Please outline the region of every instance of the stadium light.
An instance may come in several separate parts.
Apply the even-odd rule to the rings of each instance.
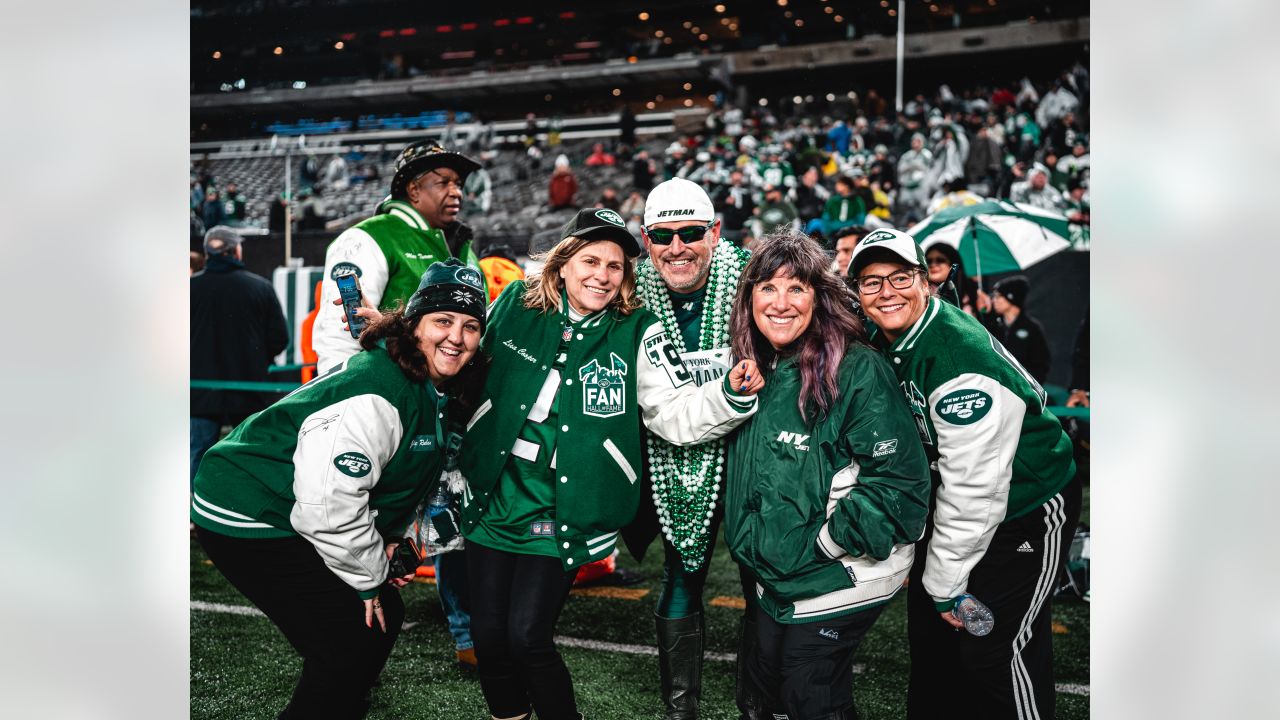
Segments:
[[[793,103],[798,105],[802,103],[803,102],[803,98],[802,97],[797,95],[792,98],[793,99]]]
[[[803,27],[804,23],[805,22],[801,19],[796,19],[795,22],[796,27]]]
[[[645,21],[649,20],[650,15],[646,12],[640,12],[638,15],[638,20]]]
[[[714,8],[717,13],[725,13],[726,9],[725,5],[721,4],[717,4]]]
[[[278,56],[283,54],[283,48],[280,46],[276,46],[273,51],[273,55],[274,54]]]
[[[682,87],[686,91],[690,91],[692,88],[692,84],[688,82],[685,82]]]
[[[839,23],[843,22],[844,18],[840,15],[835,15],[833,19],[836,23]]]
[[[758,103],[761,107],[765,107],[769,104],[767,98],[759,98]]]
[[[683,105],[686,107],[692,107],[694,103],[692,99],[687,98],[683,101]]]
[[[690,21],[685,20],[682,24],[682,28],[683,27],[686,29],[690,29],[693,25],[694,24]]]
[[[703,33],[698,36],[700,41],[704,41],[708,40],[709,36],[705,33]]]
[[[217,60],[221,59],[222,55],[220,51],[214,51],[212,54],[212,59]]]
[[[659,29],[654,32],[656,38],[663,38],[665,34],[663,30]]]
[[[830,6],[826,6],[825,8],[824,6],[824,13],[829,14],[833,14],[835,9]]]
[[[341,40],[335,43],[334,48],[339,51],[344,49],[345,45]]]
[[[777,0],[777,5],[781,7],[786,7],[788,3],[788,0]]]
[[[646,108],[650,110],[651,110],[655,109],[656,105],[653,101],[648,101],[646,104]]]
[[[835,97],[836,96],[832,93],[827,93],[825,97],[825,99],[829,102],[834,101]]]
[[[612,90],[612,94],[615,98],[616,97],[620,96],[622,92],[620,88],[615,88]]]

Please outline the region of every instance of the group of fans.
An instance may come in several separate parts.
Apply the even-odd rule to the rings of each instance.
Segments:
[[[197,458],[193,415],[191,521],[213,564],[278,626],[306,662],[284,717],[362,717],[405,616],[398,590],[426,558],[404,552],[417,532],[463,535],[465,548],[434,557],[438,587],[460,655],[477,666],[482,693],[494,719],[580,719],[570,674],[554,643],[556,622],[580,569],[613,555],[621,539],[638,558],[661,535],[665,569],[655,615],[662,708],[668,720],[697,718],[704,642],[703,587],[719,532],[739,567],[747,608],[741,623],[736,700],[742,718],[854,718],[852,655],[888,601],[908,587],[909,717],[1053,717],[1051,591],[1079,513],[1081,488],[1068,439],[1031,368],[974,317],[990,305],[1001,318],[1027,295],[1022,280],[971,294],[949,253],[892,228],[972,193],[1028,193],[1050,204],[1054,170],[1065,174],[1069,192],[1087,187],[1087,149],[1066,165],[1052,153],[1083,140],[1068,96],[1083,78],[1074,71],[1040,100],[1025,95],[915,100],[900,118],[819,124],[727,109],[710,116],[706,134],[675,141],[664,155],[664,178],[627,217],[608,206],[577,210],[529,278],[501,278],[499,294],[462,214],[466,181],[481,163],[435,142],[412,143],[399,154],[386,201],[328,246],[314,338],[319,376],[247,419]],[[988,605],[997,620],[989,635],[968,634],[953,609],[971,595]],[[214,227],[206,244],[223,276],[243,272],[234,235]],[[345,313],[338,280],[357,278],[362,306]],[[976,145],[994,136],[990,163],[969,172]],[[211,294],[210,269],[192,278]]]

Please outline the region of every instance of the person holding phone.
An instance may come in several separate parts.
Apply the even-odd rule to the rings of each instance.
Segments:
[[[479,364],[473,362],[486,322],[485,290],[479,271],[452,260],[430,266],[406,306],[384,313],[359,336],[363,350],[251,417],[206,453],[195,480],[191,512],[198,539],[216,568],[282,631],[304,660],[302,674],[280,718],[359,718],[367,708],[367,697],[392,649],[404,617],[404,606],[396,590],[413,576],[389,577],[389,562],[418,505],[439,480],[446,458],[446,427],[452,396],[478,390]]]

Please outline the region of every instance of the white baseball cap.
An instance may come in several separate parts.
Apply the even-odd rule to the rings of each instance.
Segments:
[[[682,178],[672,178],[656,186],[647,197],[643,220],[646,227],[658,223],[694,220],[708,222],[715,220],[715,211],[709,197],[703,188],[698,184]]]
[[[870,232],[860,240],[853,250],[849,267],[850,274],[855,274],[868,259],[864,258],[860,261],[859,257],[864,251],[881,248],[892,253],[909,265],[927,267],[925,256],[923,251],[913,237],[903,232],[887,228],[882,228]]]

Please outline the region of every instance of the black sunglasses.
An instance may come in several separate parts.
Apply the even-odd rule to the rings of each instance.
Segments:
[[[714,224],[713,222],[703,226],[690,226],[677,229],[645,228],[646,235],[652,243],[659,245],[670,245],[678,234],[683,243],[691,243],[701,241]]]

